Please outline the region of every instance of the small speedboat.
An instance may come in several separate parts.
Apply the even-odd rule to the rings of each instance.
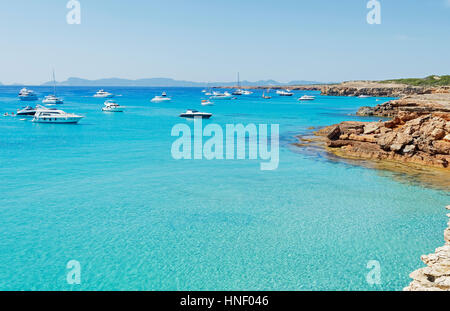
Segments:
[[[213,102],[212,102],[208,100],[202,100],[201,103],[202,106],[214,105]]]
[[[242,93],[242,95],[250,95],[254,93],[248,90],[243,90]]]
[[[187,118],[197,118],[208,119],[213,115],[210,113],[200,112],[196,110],[189,109],[184,113],[180,114],[180,117]]]
[[[162,96],[156,96],[150,101],[153,102],[166,102],[171,101],[171,98],[167,96],[166,92],[164,92],[160,95]]]
[[[107,92],[102,89],[100,90],[95,94],[94,95],[93,97],[100,98],[111,98],[115,96],[111,93]]]
[[[45,96],[44,101],[43,99],[42,103],[47,104],[63,104],[63,100],[59,98],[54,95],[47,95],[49,96]]]
[[[63,124],[65,123],[70,124],[70,123],[74,124],[79,122],[84,117],[75,114],[67,113],[61,110],[47,108],[43,109],[38,108],[31,122],[40,123],[50,123]]]
[[[361,95],[357,97],[361,98],[369,98],[372,96],[366,95]]]
[[[300,100],[298,101],[310,101],[315,100],[315,96],[305,95],[304,95],[298,99]]]
[[[104,106],[102,109],[102,111],[107,112],[123,112],[123,107],[116,103],[116,102],[112,100],[108,100],[104,102]]]
[[[21,89],[18,96],[21,101],[34,101],[38,99],[36,93],[35,95],[34,91],[24,88],[22,89]]]
[[[277,94],[281,96],[293,96],[293,93],[289,90],[279,90],[275,92],[277,93]]]

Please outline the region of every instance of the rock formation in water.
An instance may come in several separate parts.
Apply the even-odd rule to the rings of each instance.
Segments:
[[[413,163],[450,169],[450,113],[434,113],[422,115],[416,112],[399,112],[392,120],[373,122],[344,122],[321,129],[315,134],[326,137],[326,144],[329,150],[342,157],[359,158],[377,160],[388,160],[409,163]]]
[[[445,245],[436,249],[434,254],[420,256],[421,260],[428,266],[411,272],[410,276],[413,280],[408,287],[403,290],[408,291],[450,291],[450,220],[447,229],[445,229],[444,234]],[[450,210],[450,206],[446,206],[448,210]],[[446,215],[450,218],[450,213]]]

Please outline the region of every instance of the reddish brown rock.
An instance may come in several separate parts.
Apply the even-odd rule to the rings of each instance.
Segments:
[[[318,134],[327,137],[327,146],[336,149],[340,149],[340,154],[368,159],[383,160],[387,160],[420,164],[450,169],[450,141],[445,139],[450,133],[448,130],[450,122],[446,115],[420,115],[413,113],[410,115],[404,114],[390,121],[365,123],[361,122],[343,122],[337,125],[327,127]]]

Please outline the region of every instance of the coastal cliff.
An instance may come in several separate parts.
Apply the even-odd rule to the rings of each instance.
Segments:
[[[433,254],[425,255],[421,256],[421,260],[428,266],[411,272],[410,276],[413,280],[408,287],[404,288],[404,291],[450,291],[450,220],[448,223],[448,227],[444,232],[444,238],[445,242],[444,246],[437,248]],[[450,206],[446,206],[447,210],[450,210]],[[446,215],[450,218],[450,213]]]

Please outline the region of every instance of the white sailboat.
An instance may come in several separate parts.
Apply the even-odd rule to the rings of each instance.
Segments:
[[[56,94],[56,87],[55,72],[53,68],[53,81],[54,91],[52,95],[45,96],[45,97],[42,102],[43,103],[48,105],[59,104],[63,104],[63,100],[62,99],[57,97]]]

